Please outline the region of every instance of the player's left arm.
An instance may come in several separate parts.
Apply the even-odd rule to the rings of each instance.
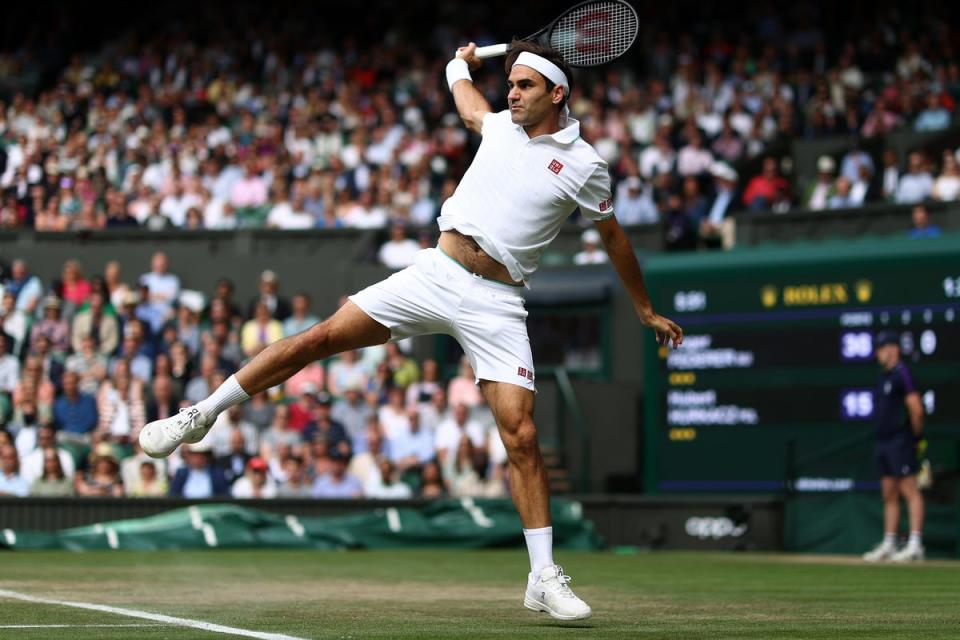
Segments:
[[[621,280],[628,292],[638,315],[643,324],[654,329],[659,344],[672,344],[675,349],[683,342],[683,330],[673,321],[656,313],[653,308],[646,288],[643,274],[628,238],[614,215],[594,222],[606,251]]]
[[[915,391],[906,394],[904,401],[907,411],[910,424],[914,434],[917,438],[922,435],[924,427],[924,408],[919,393]]]

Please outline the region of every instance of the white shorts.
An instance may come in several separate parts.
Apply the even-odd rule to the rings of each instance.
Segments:
[[[417,335],[446,334],[456,339],[469,359],[477,379],[511,383],[535,391],[532,354],[526,327],[527,311],[518,287],[490,280],[470,272],[437,247],[418,251],[413,265],[349,297],[365,313],[388,328],[394,341]]]

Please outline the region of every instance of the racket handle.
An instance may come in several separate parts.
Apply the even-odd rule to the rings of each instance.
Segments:
[[[476,48],[476,54],[480,59],[506,55],[509,50],[509,44],[497,44],[493,45],[480,47]]]

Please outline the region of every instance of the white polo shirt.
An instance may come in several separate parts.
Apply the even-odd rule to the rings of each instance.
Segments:
[[[536,269],[541,254],[557,235],[567,217],[579,206],[583,215],[590,220],[604,220],[614,215],[607,164],[590,145],[580,138],[579,122],[567,117],[564,129],[553,134],[529,138],[522,126],[512,123],[509,110],[485,114],[482,125],[482,142],[472,163],[452,196],[444,203],[438,222],[441,231],[454,229],[473,238],[486,253],[506,266],[512,279],[526,283]]]

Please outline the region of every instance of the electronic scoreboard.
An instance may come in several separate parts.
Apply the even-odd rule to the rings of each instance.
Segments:
[[[889,329],[899,333],[902,352],[926,408],[927,433],[938,434],[939,450],[929,452],[954,465],[957,447],[948,443],[960,435],[960,236],[929,239],[896,238],[736,250],[724,253],[653,256],[644,269],[655,310],[677,321],[685,330],[685,342],[677,351],[657,346],[650,331],[645,344],[645,430],[644,475],[647,491],[779,491],[791,483],[795,489],[840,489],[874,485],[872,433],[879,369],[874,357],[874,339],[879,331]]]

